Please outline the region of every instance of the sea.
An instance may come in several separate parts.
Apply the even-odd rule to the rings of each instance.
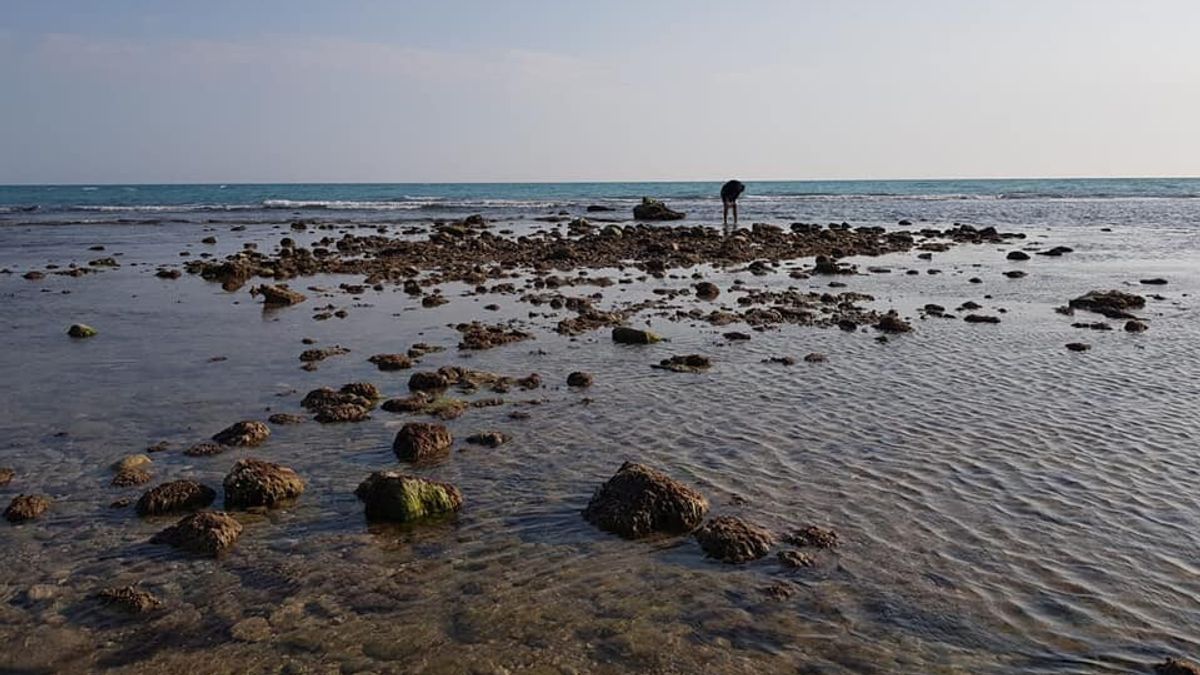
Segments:
[[[193,274],[161,279],[156,271],[246,250],[272,251],[285,236],[306,247],[351,233],[425,236],[437,223],[479,213],[499,232],[561,231],[576,217],[628,225],[633,205],[650,196],[688,214],[682,225],[720,225],[719,181],[683,183],[0,186],[0,464],[17,474],[0,492],[0,507],[19,493],[47,495],[54,503],[41,519],[0,530],[0,672],[685,673],[1145,673],[1168,657],[1200,658],[1200,420],[1192,407],[1200,397],[1200,179],[1128,179],[761,182],[745,179],[739,225],[813,223],[919,230],[965,224],[1024,235],[997,243],[845,259],[863,274],[801,278],[813,260],[783,261],[772,275],[707,264],[652,278],[633,268],[587,271],[620,283],[559,289],[608,310],[658,298],[667,304],[632,320],[666,338],[649,346],[615,345],[606,330],[569,338],[552,330],[567,311],[521,301],[533,273],[512,279],[520,293],[477,293],[473,286],[445,284],[446,304],[429,308],[390,283],[375,290],[353,275],[289,279],[309,300],[291,308],[267,309],[244,288],[231,294]],[[424,418],[378,410],[359,423],[275,425],[267,444],[205,458],[182,452],[236,421],[304,411],[298,403],[312,389],[368,380],[390,397],[406,395],[409,371],[380,372],[368,357],[403,352],[418,341],[446,348],[422,358],[416,369],[462,366],[515,376],[537,372],[545,385],[445,422],[459,442],[475,432],[502,431],[512,440],[493,449],[458,442],[445,460],[425,467],[399,464],[390,446],[402,424]],[[837,548],[811,551],[812,566],[790,569],[771,557],[738,566],[711,560],[689,536],[626,541],[593,528],[580,515],[591,494],[626,461],[645,462],[702,492],[716,515],[734,515],[779,534],[810,523],[837,531]],[[140,518],[120,503],[163,481],[190,478],[220,491],[225,474],[243,456],[285,464],[308,482],[297,503],[266,512],[236,512],[245,529],[233,550],[218,560],[197,558],[149,541],[177,517]],[[915,328],[904,335],[795,326],[762,331],[695,320],[759,290],[864,293],[872,310],[900,312]],[[411,528],[368,523],[353,491],[368,474],[387,468],[458,485],[466,500],[458,517]],[[1145,332],[1127,332],[1122,321],[1058,310],[1085,292],[1112,289],[1143,296]],[[474,320],[518,326],[534,339],[476,353],[459,351],[457,324]],[[96,600],[98,591],[132,584],[162,601],[162,609],[132,617]],[[112,463],[140,452],[152,457],[148,486],[113,487]],[[673,373],[650,367],[667,357],[694,353],[711,358],[707,373]],[[336,344],[351,350],[304,370],[300,352]],[[701,278],[720,286],[716,300],[699,300],[690,289]],[[79,341],[65,335],[71,323],[89,323],[99,335]],[[588,390],[565,386],[573,370],[596,376]],[[965,323],[970,312],[994,316],[999,323]],[[79,277],[59,275],[73,266],[99,270]],[[1060,258],[1036,255],[1055,246],[1072,249]]]

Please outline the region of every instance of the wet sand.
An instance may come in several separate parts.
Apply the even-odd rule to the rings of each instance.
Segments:
[[[1025,231],[1025,239],[952,244],[945,252],[906,247],[880,256],[846,256],[862,274],[800,277],[815,266],[810,256],[750,269],[757,255],[678,260],[679,267],[600,256],[586,276],[614,281],[545,288],[548,275],[576,278],[579,261],[551,252],[564,269],[507,269],[482,285],[513,283],[517,292],[474,292],[481,281],[422,267],[422,297],[405,292],[404,275],[318,274],[281,280],[308,297],[295,306],[267,309],[248,289],[277,279],[249,279],[234,293],[186,271],[176,280],[155,276],[208,252],[218,261],[251,243],[270,254],[285,236],[308,248],[339,230],[294,230],[287,221],[239,230],[125,226],[6,230],[0,290],[5,303],[0,464],[16,471],[0,497],[40,493],[54,500],[46,514],[23,525],[3,525],[0,624],[2,669],[235,672],[1146,672],[1165,657],[1199,654],[1195,524],[1200,508],[1187,489],[1200,465],[1189,443],[1196,426],[1183,410],[1196,392],[1195,320],[1189,299],[1200,285],[1187,245],[1172,249],[1169,232],[1144,249],[1131,231],[1076,227]],[[309,390],[367,380],[389,397],[407,396],[409,375],[447,365],[542,380],[535,390],[509,389],[501,406],[473,408],[445,423],[457,439],[449,456],[429,466],[400,465],[391,442],[404,423],[434,419],[376,409],[361,423],[273,425],[266,444],[202,458],[183,453],[232,423],[283,413],[312,417],[299,403]],[[812,523],[837,530],[838,547],[811,551],[813,566],[792,570],[771,556],[738,566],[711,560],[689,535],[630,541],[599,531],[580,516],[594,490],[628,460],[644,462],[699,490],[711,502],[710,516],[733,515],[777,533]],[[192,478],[217,490],[235,462],[250,456],[292,467],[308,484],[296,503],[261,513],[233,512],[245,529],[231,552],[213,561],[148,542],[179,517],[143,517],[109,504],[167,480]],[[455,518],[404,526],[368,523],[353,490],[370,472],[397,468],[458,486],[466,501]],[[1091,290],[1111,288],[1147,296],[1145,334],[1072,328],[1077,321],[1107,321],[1096,314],[1060,315],[1054,309]],[[824,321],[743,322],[753,297],[763,306],[855,292],[855,331]],[[582,332],[560,330],[578,311],[537,296],[587,297],[596,308],[666,338],[655,345],[615,345],[608,324]],[[482,350],[459,350],[461,323],[503,324],[532,338]],[[147,485],[113,488],[111,463],[162,441]],[[127,584],[154,594],[162,608],[129,616],[94,598],[103,589]],[[408,370],[380,371],[369,356],[403,352],[419,341],[443,347]],[[708,356],[712,366],[696,374],[650,367],[687,353]],[[75,278],[44,269],[112,256],[119,265]],[[1063,257],[1008,261],[1012,249],[1045,250],[1058,244],[1075,249]],[[495,429],[513,438],[495,449],[463,443],[470,434]],[[350,349],[302,370],[301,351],[336,345]],[[891,309],[914,328],[900,335],[872,328]],[[437,228],[405,223],[386,234],[421,241]],[[568,227],[528,221],[492,224],[494,230]],[[65,335],[73,322],[94,326],[99,335],[79,340]],[[595,375],[587,389],[566,386],[575,370]],[[715,300],[695,297],[700,280],[717,284]],[[1000,318],[998,325],[964,322],[971,312]],[[1088,352],[1068,352],[1067,342],[1089,343]],[[953,320],[921,310],[939,304]],[[713,321],[714,310],[743,320]],[[464,400],[499,396],[484,389]]]

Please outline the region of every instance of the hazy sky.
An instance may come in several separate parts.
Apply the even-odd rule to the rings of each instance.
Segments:
[[[825,2],[724,0],[379,1],[237,0],[0,0],[0,183],[63,182],[394,181],[757,179],[1042,176],[1200,175],[1200,3],[1196,0],[829,0]]]

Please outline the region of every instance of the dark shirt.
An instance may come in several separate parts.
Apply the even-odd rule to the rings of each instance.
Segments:
[[[740,195],[744,192],[745,188],[744,184],[737,180],[730,180],[723,185],[720,192],[721,197],[724,202],[732,202],[737,200]]]

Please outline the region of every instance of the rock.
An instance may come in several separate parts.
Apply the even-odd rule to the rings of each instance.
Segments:
[[[815,564],[814,558],[810,555],[803,552],[792,550],[779,551],[777,555],[780,564],[787,568],[795,569],[811,567]]]
[[[726,340],[733,341],[747,341],[751,340],[751,336],[746,333],[735,331],[731,331],[723,334],[723,336]]]
[[[1018,261],[1025,261],[1031,258],[1027,253],[1018,250],[1014,250],[1009,252],[1006,257],[1007,260]]]
[[[875,329],[887,333],[903,333],[912,331],[912,326],[901,318],[893,310],[882,316],[874,326]]]
[[[357,487],[355,494],[365,505],[365,515],[370,520],[384,520],[398,522],[407,522],[456,512],[461,508],[463,501],[462,493],[452,484],[428,480],[394,471],[380,471],[372,474]]]
[[[224,453],[228,448],[228,446],[210,442],[201,442],[191,446],[184,451],[185,455],[193,457],[205,457],[218,455]]]
[[[568,374],[567,383],[570,387],[584,388],[589,387],[593,384],[594,378],[590,373],[579,371]]]
[[[52,502],[50,498],[40,495],[28,495],[22,494],[13,498],[4,513],[4,517],[11,523],[20,523],[32,520],[42,515],[50,506]]]
[[[112,468],[115,472],[119,472],[138,468],[143,468],[147,465],[151,464],[152,460],[147,456],[143,454],[133,454],[122,458],[113,464]]]
[[[983,323],[996,324],[1000,323],[1000,318],[995,316],[975,314],[969,314],[963,317],[964,322],[973,323]]]
[[[369,408],[351,403],[340,403],[322,407],[318,409],[314,418],[317,422],[324,424],[350,422],[360,422],[370,419]]]
[[[695,538],[702,548],[709,556],[728,563],[742,563],[761,558],[768,554],[774,543],[774,537],[769,531],[732,516],[721,516],[709,520],[695,532]]]
[[[797,547],[813,547],[821,549],[835,548],[838,543],[838,535],[834,530],[813,525],[807,525],[787,534],[783,538],[784,542]]]
[[[223,512],[201,512],[183,517],[174,525],[165,529],[152,537],[151,543],[169,545],[182,550],[210,557],[218,557],[232,547],[242,532],[243,526],[234,518]]]
[[[117,487],[129,487],[143,485],[151,481],[152,476],[147,469],[140,467],[130,467],[118,471],[112,480],[111,485]]]
[[[196,510],[206,507],[214,501],[216,494],[214,490],[193,480],[183,479],[164,483],[145,492],[139,499],[135,508],[139,516],[154,516]]]
[[[66,333],[73,338],[87,338],[92,337],[98,334],[97,330],[90,326],[85,324],[72,324]]]
[[[804,357],[804,361],[810,363],[816,363],[825,362],[828,358],[823,354],[814,352],[808,354]]]
[[[701,299],[708,300],[716,299],[720,295],[720,290],[716,284],[709,282],[700,282],[695,287],[696,296]]]
[[[1146,285],[1164,285],[1168,284],[1168,280],[1161,278],[1149,278],[1139,280],[1139,283]]]
[[[624,344],[651,344],[659,342],[662,339],[657,335],[649,331],[621,326],[612,328],[612,340],[617,343]]]
[[[99,592],[96,597],[104,604],[114,606],[126,612],[133,614],[143,614],[159,608],[163,605],[160,600],[150,593],[132,586],[106,588]]]
[[[266,441],[270,435],[270,430],[268,426],[260,421],[239,421],[216,434],[211,439],[222,445],[238,447],[254,447],[260,445]]]
[[[683,219],[687,214],[675,211],[667,207],[663,202],[647,197],[643,197],[641,204],[633,206],[633,215],[636,220],[653,221],[666,221]]]
[[[238,622],[230,628],[230,634],[233,639],[240,642],[252,643],[261,642],[270,639],[272,632],[270,624],[266,618],[260,617],[252,617]]]
[[[329,347],[309,349],[300,354],[299,360],[306,363],[316,363],[332,356],[344,355],[350,353],[349,349],[337,345]]]
[[[658,364],[651,366],[654,368],[668,370],[675,372],[696,373],[700,373],[708,370],[711,366],[711,362],[709,358],[702,355],[694,354],[675,356],[663,360]]]
[[[307,299],[306,296],[281,285],[270,285],[264,284],[251,291],[252,295],[261,294],[264,300],[264,304],[270,306],[287,306],[297,304],[303,302]]]
[[[395,437],[393,444],[393,450],[399,460],[409,462],[418,462],[436,457],[448,452],[453,442],[453,437],[445,426],[433,423],[410,422],[404,425]]]
[[[14,469],[6,467],[0,467],[0,487],[8,485],[12,481],[16,474]]]
[[[182,276],[182,272],[177,269],[160,269],[156,271],[155,276],[158,278],[172,280],[180,278]]]
[[[1142,309],[1145,305],[1145,300],[1142,296],[1126,293],[1116,290],[1107,291],[1091,291],[1068,302],[1071,309],[1081,309],[1098,313],[1113,319],[1132,319],[1136,318],[1127,312],[1132,309]]]
[[[593,204],[586,207],[586,211],[590,213],[597,212],[607,212],[615,210],[611,207],[603,205],[597,205]]]
[[[532,339],[534,336],[530,333],[505,327],[500,325],[489,325],[476,322],[466,324],[460,324],[455,328],[462,334],[462,338],[458,346],[460,350],[484,350],[511,343]]]
[[[602,530],[630,539],[642,538],[654,534],[685,534],[699,526],[710,506],[703,495],[656,470],[641,464],[625,462],[614,476],[597,489],[582,514],[586,520]]]
[[[409,389],[416,392],[429,391],[434,391],[446,389],[450,384],[448,379],[442,372],[426,371],[422,371],[411,374],[408,384]]]
[[[503,432],[495,431],[474,433],[466,438],[466,442],[477,445],[494,448],[506,443],[512,438]]]
[[[419,412],[425,409],[434,399],[429,395],[422,393],[418,393],[408,397],[396,398],[385,400],[381,406],[385,412],[400,413],[406,413]]]
[[[1003,273],[1006,277],[1014,279],[1022,278],[1028,275],[1027,273],[1021,270],[1011,270]]]
[[[1066,348],[1071,351],[1077,352],[1081,352],[1086,351],[1091,349],[1090,345],[1083,343],[1066,343]]]
[[[1173,658],[1167,658],[1166,660],[1154,666],[1154,671],[1156,675],[1200,675],[1200,665],[1188,660]]]
[[[367,382],[356,382],[343,385],[338,392],[344,395],[351,395],[360,397],[369,401],[375,401],[382,398],[382,394],[378,388],[374,384]]]
[[[520,388],[527,390],[533,390],[541,387],[541,378],[537,373],[533,373],[525,377],[517,379],[515,382]]]
[[[298,498],[305,491],[305,483],[294,470],[278,464],[247,458],[238,461],[223,482],[226,508],[276,507],[282,503]]]
[[[201,243],[208,245],[212,245],[217,243],[217,238],[213,236],[209,236],[202,239]]]
[[[327,387],[309,391],[301,401],[301,406],[313,412],[319,413],[322,409],[340,405],[351,405],[363,408],[370,408],[373,401],[356,394],[343,391],[336,391]]]
[[[1150,327],[1144,322],[1137,320],[1128,320],[1124,326],[1124,330],[1127,332],[1145,332]]]
[[[413,364],[412,360],[405,354],[376,354],[367,360],[376,365],[380,371],[393,371],[407,369],[411,368]]]
[[[285,413],[276,413],[269,416],[268,421],[271,424],[281,426],[301,424],[307,421],[307,418],[301,415]]]
[[[796,361],[793,357],[787,356],[777,356],[773,357],[769,357],[761,362],[765,363],[776,364],[789,367],[795,365]]]
[[[1072,248],[1064,246],[1057,246],[1045,251],[1040,251],[1036,253],[1039,255],[1053,257],[1058,257],[1064,255],[1064,254],[1073,252]]]

